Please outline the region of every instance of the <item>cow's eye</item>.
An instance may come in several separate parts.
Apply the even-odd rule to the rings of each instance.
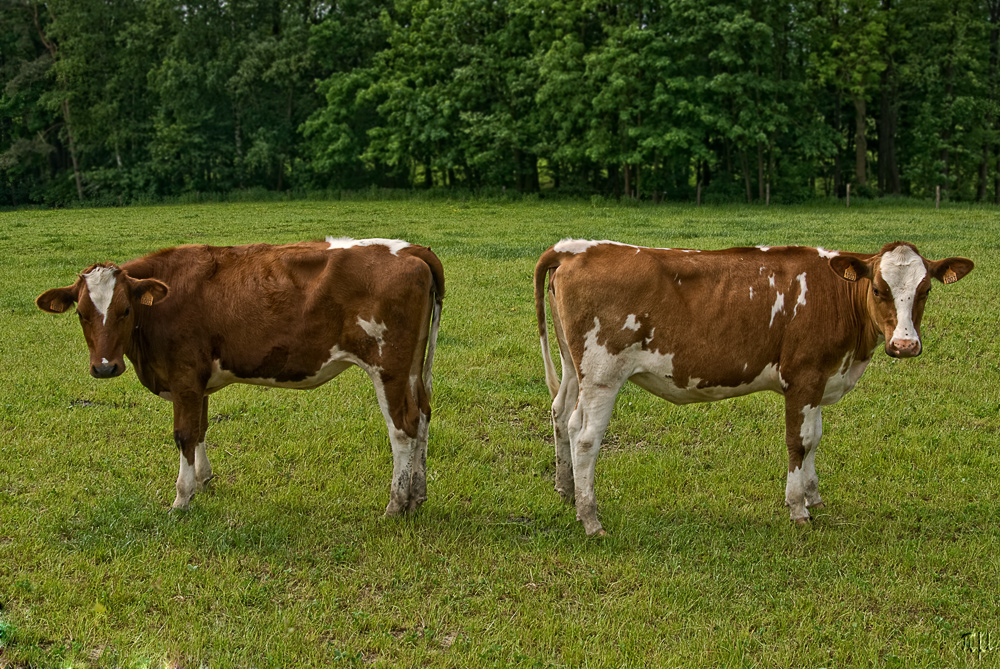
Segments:
[[[873,288],[873,295],[877,298],[881,296],[881,294],[878,288]]]
[[[128,316],[130,313],[130,306],[127,306],[124,311],[122,316],[123,318]]]

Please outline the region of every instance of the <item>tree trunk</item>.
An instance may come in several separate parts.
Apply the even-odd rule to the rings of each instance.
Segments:
[[[625,197],[628,199],[632,197],[631,178],[631,172],[629,164],[627,162],[623,164],[624,174],[624,183]]]
[[[887,194],[899,195],[901,191],[898,166],[896,159],[895,147],[897,115],[896,103],[895,76],[890,64],[882,74],[878,140],[879,144],[878,163],[878,186],[881,192]]]
[[[74,135],[71,122],[68,99],[63,99],[62,106],[67,132],[70,154],[78,197],[81,202],[84,198],[82,186],[82,180],[78,162]]]
[[[855,149],[856,153],[856,183],[860,186],[865,186],[867,182],[867,143],[865,135],[866,117],[866,103],[864,95],[852,94],[856,115]]]
[[[752,203],[751,184],[750,180],[749,165],[745,149],[741,149],[740,154],[744,177],[746,194],[748,204]]]
[[[764,166],[762,142],[757,142],[757,161],[758,183],[758,201],[764,200]]]

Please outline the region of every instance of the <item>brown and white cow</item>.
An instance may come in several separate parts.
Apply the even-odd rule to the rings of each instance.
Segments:
[[[321,386],[353,364],[361,367],[372,380],[392,445],[393,469],[387,515],[415,509],[426,499],[426,462],[432,363],[439,327],[444,285],[443,266],[430,249],[398,240],[329,238],[324,242],[306,242],[279,246],[260,244],[226,247],[195,245],[165,249],[121,265],[97,264],[83,271],[72,285],[43,292],[35,302],[41,310],[61,314],[75,303],[90,353],[90,373],[97,378],[118,377],[126,368],[123,356],[131,361],[142,384],[153,393],[174,403],[174,440],[181,453],[174,508],[186,508],[192,498],[213,476],[205,448],[209,395],[234,382],[305,390]]]
[[[802,247],[756,247],[709,251],[647,248],[613,242],[566,239],[545,251],[534,273],[535,302],[547,384],[554,399],[552,409],[556,448],[556,489],[567,502],[575,500],[577,515],[589,535],[604,532],[598,519],[594,489],[595,462],[619,390],[627,380],[675,404],[714,401],[764,390],[776,391],[785,397],[786,444],[790,460],[785,495],[791,518],[802,525],[810,518],[808,507],[821,507],[814,457],[822,432],[821,406],[835,403],[855,386],[881,342],[887,354],[901,359],[921,354],[920,325],[932,278],[953,284],[974,268],[971,260],[960,258],[926,261],[911,243],[898,242],[886,245],[878,254],[857,254]],[[549,350],[545,306],[546,278],[549,302],[564,375],[559,380]]]

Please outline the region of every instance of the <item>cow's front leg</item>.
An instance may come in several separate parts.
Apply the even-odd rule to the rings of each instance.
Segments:
[[[213,477],[212,468],[207,455],[206,448],[207,446],[206,437],[208,422],[208,396],[203,398],[202,406],[200,438],[195,450],[195,463],[194,463],[196,487],[196,492],[203,491]]]
[[[197,454],[204,432],[202,428],[203,404],[203,393],[195,391],[174,392],[174,439],[179,451],[179,472],[176,484],[176,497],[172,505],[172,509],[186,509],[190,501],[198,488],[197,467]]]
[[[788,474],[785,497],[791,520],[801,525],[807,523],[811,518],[807,507],[821,508],[823,504],[818,491],[818,478],[815,468],[815,457],[822,434],[822,418],[820,406],[795,401],[791,398],[786,398],[786,443],[789,457]]]

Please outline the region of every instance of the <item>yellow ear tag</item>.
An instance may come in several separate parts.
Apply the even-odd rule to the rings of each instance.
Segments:
[[[955,283],[958,279],[957,273],[952,269],[948,268],[945,273],[943,279],[943,283],[948,284]]]
[[[848,265],[844,271],[844,278],[851,281],[855,281],[857,279],[857,275],[855,270],[852,266]]]
[[[154,300],[151,293],[147,292],[142,296],[141,301],[142,305],[151,306]]]

